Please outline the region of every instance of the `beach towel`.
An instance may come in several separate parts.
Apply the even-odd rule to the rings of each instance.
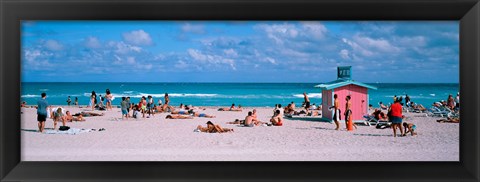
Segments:
[[[75,128],[71,128],[68,130],[63,131],[55,130],[45,130],[45,134],[62,134],[75,135],[83,133],[85,133],[93,131],[92,129],[81,129]]]

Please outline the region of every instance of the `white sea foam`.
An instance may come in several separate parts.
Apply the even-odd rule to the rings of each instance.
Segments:
[[[40,95],[32,95],[29,94],[25,95],[20,96],[24,98],[29,98],[40,97]]]
[[[322,98],[322,94],[320,93],[311,93],[306,95],[310,98]],[[297,98],[302,98],[305,96],[302,94],[294,94],[293,96]]]

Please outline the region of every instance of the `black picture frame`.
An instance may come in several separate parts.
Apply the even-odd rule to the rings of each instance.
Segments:
[[[480,14],[480,4],[478,0],[303,0],[170,0],[119,0],[115,1],[101,0],[0,0],[1,29],[0,36],[1,43],[0,80],[0,181],[111,181],[127,180],[136,181],[166,180],[187,181],[211,181],[215,180],[240,181],[250,180],[261,181],[307,181],[311,180],[338,181],[479,181],[479,110]],[[460,130],[460,162],[239,162],[20,162],[20,111],[17,106],[20,98],[20,20],[456,20],[460,21],[460,90],[462,97],[462,108]],[[247,167],[251,172],[245,173]]]

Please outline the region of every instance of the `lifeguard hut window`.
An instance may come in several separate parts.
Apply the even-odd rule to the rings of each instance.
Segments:
[[[337,79],[339,79],[350,80],[351,78],[351,66],[340,66],[342,67],[337,67]]]

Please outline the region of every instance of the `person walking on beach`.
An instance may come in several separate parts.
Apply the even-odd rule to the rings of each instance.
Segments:
[[[75,97],[75,105],[78,105],[78,97]]]
[[[108,111],[108,109],[112,110],[112,106],[111,104],[113,97],[113,96],[108,88],[107,90],[106,88],[106,97],[105,95],[106,99],[106,106]]]
[[[305,108],[307,110],[307,114],[310,107],[310,101],[306,92],[303,93],[304,96]]]
[[[95,109],[96,101],[96,95],[95,91],[92,91],[92,95],[91,93],[89,105],[91,107],[92,111]]]
[[[70,96],[68,96],[67,101],[66,101],[68,106],[70,106],[71,102],[71,100]]]
[[[401,105],[399,100],[396,100],[390,107],[390,120],[392,123],[392,127],[394,135],[395,138],[396,136],[396,129],[399,128],[401,132],[401,136],[405,135],[402,127],[402,116],[403,118],[402,111],[402,105]]]
[[[122,119],[124,118],[124,115],[125,117],[128,121],[128,102],[127,102],[125,97],[122,97],[122,100],[120,104],[121,105]]]
[[[39,132],[43,132],[45,128],[45,124],[47,116],[47,113],[48,103],[46,99],[46,93],[42,93],[41,95],[41,99],[37,101],[37,117]]]
[[[338,95],[336,94],[334,94],[334,111],[333,120],[336,126],[335,130],[339,130],[340,125],[339,124],[340,117],[339,108],[339,104]]]

